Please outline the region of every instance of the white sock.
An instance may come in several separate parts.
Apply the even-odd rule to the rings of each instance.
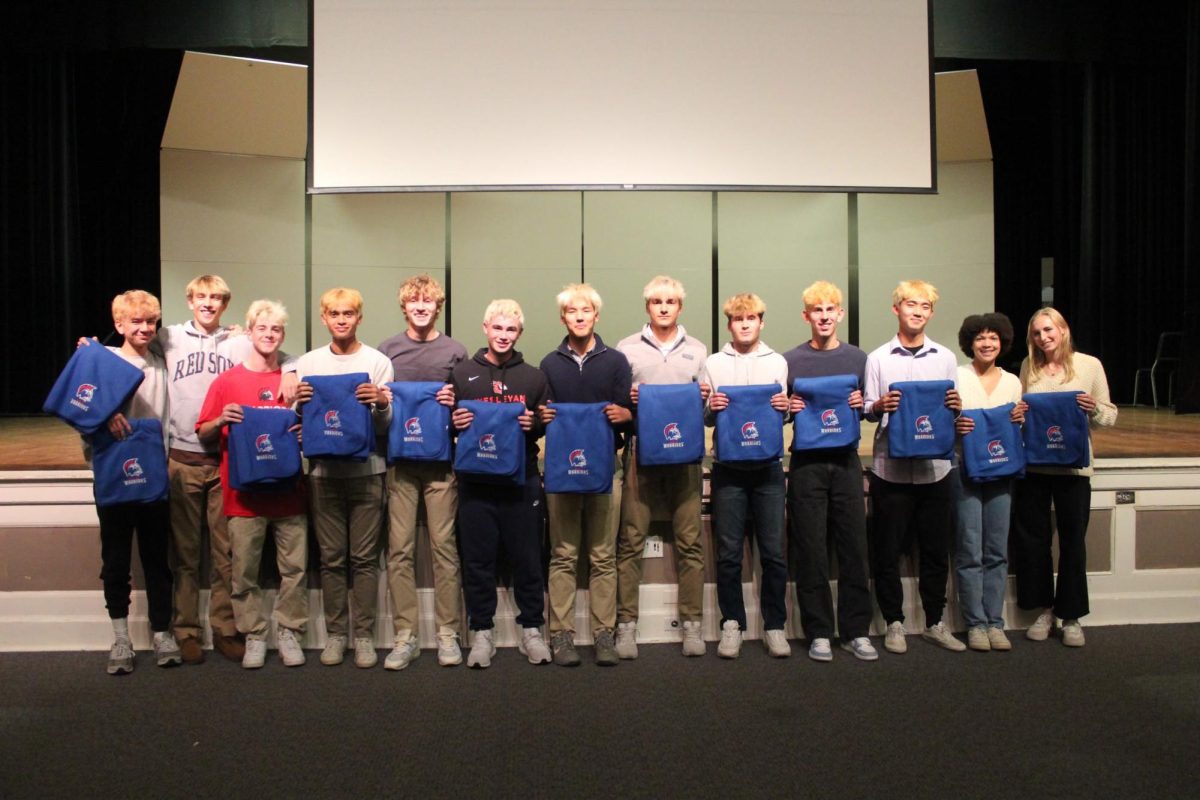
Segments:
[[[111,619],[115,636],[119,639],[129,639],[128,621],[127,618]]]

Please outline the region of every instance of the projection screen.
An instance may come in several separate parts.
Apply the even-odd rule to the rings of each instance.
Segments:
[[[478,189],[704,189],[924,191],[934,190],[930,10],[926,0],[313,0],[309,187],[313,192]]]

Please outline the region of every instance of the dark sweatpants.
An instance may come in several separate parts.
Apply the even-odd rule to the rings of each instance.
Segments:
[[[167,501],[146,504],[126,503],[97,507],[100,526],[102,568],[100,573],[107,610],[111,619],[127,618],[130,606],[132,546],[135,533],[146,586],[150,627],[153,632],[167,631],[170,626],[172,611],[172,575],[168,562],[169,532],[169,507]]]

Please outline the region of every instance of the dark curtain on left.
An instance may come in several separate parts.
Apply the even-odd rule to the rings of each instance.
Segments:
[[[35,413],[80,335],[107,336],[112,330],[110,302],[117,293],[134,287],[160,294],[159,157],[161,138],[182,59],[182,51],[142,50],[7,52],[0,56],[0,285],[6,308],[0,319],[0,335],[7,344],[0,368],[0,413]]]

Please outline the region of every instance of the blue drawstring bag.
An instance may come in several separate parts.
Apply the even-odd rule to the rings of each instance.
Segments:
[[[162,426],[159,420],[151,418],[127,420],[133,431],[122,440],[118,440],[110,434],[105,426],[90,436],[96,506],[108,506],[125,503],[146,504],[166,500],[169,488],[167,465]]]
[[[436,382],[394,382],[386,384],[393,394],[392,419],[389,427],[387,456],[389,461],[448,461],[451,456],[451,445],[449,432],[450,409],[437,401],[436,396],[445,384]]]
[[[647,466],[699,463],[703,458],[705,445],[702,397],[698,383],[682,384],[643,384],[639,386],[637,410],[637,456],[639,464]]]
[[[1089,444],[1087,415],[1078,405],[1076,398],[1082,392],[1074,391],[1025,394],[1023,399],[1029,406],[1023,431],[1027,465],[1034,465],[1082,468],[1089,466]]]
[[[770,398],[781,391],[779,384],[770,384],[721,386],[718,390],[729,398],[728,406],[715,414],[716,419],[714,444],[717,460],[723,462],[742,462],[765,461],[780,458],[783,452],[783,413],[771,407]]]
[[[242,406],[244,417],[242,422],[230,425],[228,431],[229,478],[231,487],[237,491],[268,492],[284,492],[294,490],[302,468],[300,445],[294,432],[288,430],[296,421],[296,414],[288,407],[258,407]]]
[[[313,393],[311,400],[302,406],[302,448],[304,456],[310,458],[330,458],[365,462],[373,450],[374,436],[370,409],[355,398],[355,390],[358,385],[370,382],[369,374],[363,372],[338,375],[308,376],[302,380],[312,385]]]
[[[470,426],[458,434],[454,460],[455,473],[466,480],[507,485],[523,485],[525,481],[526,442],[525,433],[520,427],[519,418],[526,410],[525,405],[517,402],[495,403],[477,400],[463,400],[458,406],[470,410],[474,416]]]
[[[43,405],[43,410],[62,419],[81,433],[91,434],[102,428],[107,420],[122,407],[136,391],[144,379],[143,371],[103,346],[93,343],[77,348],[56,380]]]
[[[860,441],[860,415],[858,409],[851,408],[848,398],[851,393],[860,387],[857,376],[847,374],[809,378],[799,378],[793,381],[792,392],[804,400],[805,408],[794,415],[791,451],[857,448]]]
[[[546,493],[611,494],[614,469],[615,439],[613,428],[604,412],[609,403],[552,403],[556,413],[554,420],[546,427],[544,460],[545,466],[544,484]]]
[[[1015,404],[1008,403],[1001,406],[982,409],[967,409],[962,411],[962,416],[973,419],[975,427],[971,432],[961,437],[962,463],[968,478],[973,482],[980,483],[1006,478],[1024,476],[1025,454],[1020,426],[1011,421],[1011,412]]]
[[[945,395],[948,390],[955,388],[954,382],[947,380],[897,381],[889,386],[889,391],[899,390],[902,394],[898,410],[891,413],[887,424],[888,456],[895,458],[952,459],[955,441],[954,412],[945,406]]]

